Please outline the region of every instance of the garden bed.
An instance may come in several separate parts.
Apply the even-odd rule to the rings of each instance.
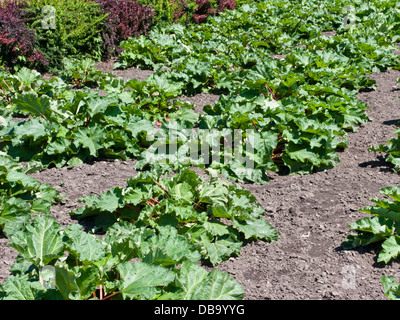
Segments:
[[[397,3],[369,3],[358,8],[355,22],[341,2],[331,7],[297,7],[292,1],[253,4],[210,18],[206,23],[192,26],[176,24],[122,42],[118,58],[96,64],[92,58],[69,59],[62,51],[64,69],[59,78],[22,67],[13,74],[1,72],[2,112],[0,116],[1,141],[0,299],[163,299],[330,300],[371,300],[398,299],[400,295],[398,264],[400,258],[399,203],[400,142],[395,135],[399,135],[400,53],[395,44],[399,38],[399,12]]]
[[[357,132],[349,134],[349,147],[339,154],[340,164],[332,169],[309,175],[294,175],[272,174],[272,179],[265,185],[241,184],[244,188],[251,191],[265,210],[268,221],[279,231],[280,240],[272,243],[257,241],[244,246],[240,255],[220,264],[217,268],[228,273],[242,285],[245,291],[245,299],[253,300],[274,299],[330,299],[375,300],[386,299],[380,280],[381,275],[396,275],[398,268],[396,263],[386,265],[376,262],[379,244],[355,250],[345,251],[340,246],[350,232],[348,224],[367,215],[357,210],[371,204],[370,198],[378,195],[381,188],[399,184],[399,176],[390,169],[382,154],[367,151],[370,146],[383,143],[394,137],[393,132],[400,118],[398,97],[400,88],[395,82],[400,76],[400,71],[391,70],[370,75],[377,83],[377,91],[360,92],[359,98],[371,107],[366,111],[371,121],[361,126]],[[90,164],[81,164],[72,168],[48,169],[32,175],[38,180],[51,185],[66,195],[65,201],[52,208],[52,215],[64,226],[78,222],[69,216],[69,212],[79,207],[78,198],[86,195],[102,193],[113,187],[125,185],[127,179],[136,174],[134,167],[135,161],[100,161]],[[17,255],[17,251],[7,246],[8,240],[3,237],[0,241],[0,283],[4,282]],[[216,101],[219,96],[201,94],[187,99],[196,105],[197,110]],[[126,79],[135,78],[144,80],[150,72],[131,68],[124,71],[116,71],[117,75]],[[110,71],[111,62],[97,67],[104,71]]]

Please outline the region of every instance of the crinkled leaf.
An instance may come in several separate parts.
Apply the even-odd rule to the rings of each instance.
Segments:
[[[9,276],[6,280],[3,286],[3,289],[5,296],[2,300],[38,300],[41,296],[45,290],[39,282],[35,281],[29,281],[27,276],[15,275],[17,276]],[[1,292],[0,297],[1,299]]]
[[[105,129],[99,126],[89,126],[91,127],[79,128],[76,132],[74,136],[74,144],[77,146],[81,146],[88,149],[91,156],[98,157],[98,150],[104,148],[104,144],[103,144],[106,133]]]
[[[159,294],[161,294],[163,288],[172,282],[175,278],[173,271],[158,265],[152,265],[137,262],[133,263],[125,262],[118,265],[117,269],[120,274],[120,280],[119,289],[124,299],[134,299],[149,300],[156,299]]]
[[[274,241],[278,240],[278,235],[277,230],[270,225],[265,219],[259,217],[259,219],[239,221],[237,219],[233,219],[234,223],[233,225],[241,232],[244,234],[246,239],[262,239],[268,241]]]
[[[13,234],[23,229],[30,222],[31,218],[31,207],[28,202],[23,200],[19,198],[11,197],[13,198],[3,198],[2,200],[0,196],[1,200],[5,202],[0,205],[0,230],[2,229],[7,236],[9,237]]]
[[[63,245],[62,238],[60,234],[61,230],[61,226],[57,223],[55,219],[49,216],[39,216],[34,219],[32,223],[26,226],[26,229],[15,233],[11,238],[9,245],[21,253],[39,269],[50,263],[51,261],[60,257],[63,255]]]
[[[187,259],[193,262],[197,262],[201,257],[200,253],[196,249],[187,239],[186,237],[179,235],[176,229],[172,227],[164,227],[159,229],[159,234],[148,239],[148,241],[140,249],[142,258],[141,261],[151,264],[159,264],[163,266],[169,266],[177,264]]]
[[[64,300],[83,300],[89,298],[95,290],[99,280],[99,273],[96,267],[76,267],[72,269],[68,270],[60,267],[55,267],[55,285],[58,290],[61,294]]]
[[[13,101],[15,105],[17,110],[29,112],[32,115],[36,115],[48,117],[51,116],[50,101],[50,97],[42,95],[44,96],[39,97],[34,93],[27,93],[19,96]]]
[[[76,256],[79,261],[86,265],[100,260],[106,256],[106,250],[105,246],[99,238],[94,235],[84,232],[79,224],[74,224],[69,226],[64,230],[64,234],[66,238],[63,239],[66,246],[66,250]]]
[[[216,269],[209,273],[206,270],[199,266],[188,262],[184,262],[179,270],[177,281],[178,286],[183,292],[179,299],[184,300],[242,300],[244,296],[244,290],[237,281],[229,276],[229,274],[222,272]]]
[[[382,249],[379,254],[378,257],[378,262],[383,262],[388,263],[389,261],[398,257],[400,253],[400,237],[396,235],[394,235],[385,240],[382,244]]]

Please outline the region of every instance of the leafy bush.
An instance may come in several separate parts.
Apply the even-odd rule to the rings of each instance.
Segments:
[[[47,61],[40,50],[35,50],[35,45],[37,38],[34,31],[28,29],[26,25],[26,21],[24,9],[26,8],[26,5],[14,0],[6,0],[0,3],[0,59],[8,69],[22,65],[25,65],[31,67],[42,67],[47,64]]]
[[[120,0],[122,1],[108,0],[96,0],[100,6],[103,13],[107,15],[102,34],[103,40],[104,57],[109,58],[119,52],[119,43],[124,40],[130,37],[136,37],[147,33],[153,21],[154,12],[150,7],[142,6],[136,1]]]
[[[43,52],[49,64],[49,71],[55,71],[63,69],[63,57],[78,57],[82,55],[88,56],[96,60],[100,60],[102,56],[102,45],[101,32],[103,23],[106,17],[102,12],[98,4],[89,0],[30,0],[27,7],[24,9],[29,27],[36,32],[37,37],[36,48]]]
[[[29,0],[21,3],[15,0],[7,0],[3,3],[0,13],[0,38],[1,52],[0,56],[7,65],[27,65],[33,68],[41,68],[54,73],[64,69],[63,58],[67,57],[72,58],[89,57],[95,60],[108,59],[119,54],[121,50],[119,46],[121,41],[142,35],[147,35],[151,27],[162,22],[170,24],[176,21],[201,23],[205,21],[209,15],[214,15],[227,9],[235,9],[235,0],[159,0],[155,2],[147,0],[136,1],[124,0],[119,1],[113,0]]]
[[[0,9],[0,39],[1,51],[0,56],[8,66],[17,65],[15,64],[28,65],[33,68],[46,66],[46,70],[55,73],[64,69],[64,57],[73,58],[88,57],[98,61],[103,58],[107,59],[119,52],[119,45],[120,41],[147,33],[153,21],[154,11],[149,7],[140,5],[137,1],[93,0],[31,0],[24,2],[18,2],[14,0],[7,0]]]
[[[236,4],[234,0],[218,0],[216,4],[216,5],[210,0],[196,0],[196,4],[197,6],[194,11],[193,15],[193,19],[195,23],[200,23],[205,22],[209,15],[215,15],[219,12],[223,12],[227,9],[233,10],[234,9]]]
[[[141,5],[151,6],[154,11],[154,25],[160,25],[158,24],[168,23],[166,24],[172,23],[183,15],[178,13],[184,13],[185,9],[187,5],[185,0],[138,0]]]
[[[236,7],[236,1],[234,0],[219,0],[218,3],[218,11],[221,12],[222,12],[226,10],[234,10]]]

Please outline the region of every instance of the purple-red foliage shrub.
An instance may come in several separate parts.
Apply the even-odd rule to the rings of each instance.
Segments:
[[[234,10],[236,8],[236,4],[235,0],[219,0],[218,3],[218,12],[222,12],[226,10]]]
[[[97,0],[103,11],[103,13],[109,14],[104,25],[103,40],[104,42],[105,58],[110,58],[114,55],[118,54],[120,50],[119,45],[121,41],[126,39],[129,37],[137,37],[141,35],[147,35],[150,27],[153,21],[154,12],[152,8],[140,5],[137,1],[119,0]]]
[[[15,0],[5,0],[0,7],[0,57],[3,61],[8,69],[20,63],[22,59],[24,65],[35,68],[39,68],[47,64],[47,62],[40,51],[35,50],[35,46],[36,36],[34,31],[28,29],[25,24],[23,8],[27,5]]]
[[[207,18],[210,13],[211,15],[213,11],[211,2],[208,0],[196,0],[196,3],[197,7],[194,12],[193,18],[196,23],[200,23],[204,22]]]

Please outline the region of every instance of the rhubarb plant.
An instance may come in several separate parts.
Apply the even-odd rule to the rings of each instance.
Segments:
[[[386,161],[392,165],[395,172],[400,173],[400,129],[396,129],[393,133],[397,135],[397,137],[392,139],[391,140],[386,142],[386,144],[381,144],[377,146],[373,146],[369,148],[369,151],[386,153],[387,154],[386,159]],[[397,83],[400,83],[400,77],[397,81]]]
[[[66,82],[72,84],[75,88],[90,87],[98,87],[103,79],[109,78],[113,78],[112,73],[99,71],[95,67],[95,61],[90,58],[85,58],[81,60],[70,58],[64,58],[64,69],[61,78]]]
[[[51,206],[61,200],[61,196],[57,190],[47,184],[43,184],[31,177],[27,175],[22,166],[6,156],[0,154],[0,232],[9,237],[29,223],[34,215],[39,214],[50,214]]]
[[[93,90],[87,87],[79,91],[75,90],[60,78],[53,78],[47,81],[39,80],[37,85],[27,91],[14,91],[10,96],[10,112],[14,115],[20,114],[28,118],[18,121],[8,121],[3,117],[0,133],[2,149],[15,160],[28,162],[40,170],[52,165],[59,167],[67,165],[72,166],[76,164],[101,158],[113,159],[115,158],[124,159],[136,157],[150,144],[146,139],[147,133],[154,131],[155,123],[160,120],[179,118],[193,121],[197,119],[191,104],[176,99],[179,93],[179,89],[169,82],[155,79],[151,82],[130,81],[126,83],[123,79],[116,79],[107,77],[98,80],[100,88]],[[107,90],[108,95],[104,97],[98,93],[103,89]]]
[[[293,173],[304,174],[333,167],[339,162],[337,151],[347,146],[347,132],[341,127],[353,125],[357,121],[355,117],[342,117],[340,127],[333,119],[335,112],[343,108],[345,102],[339,98],[333,98],[329,99],[332,110],[332,116],[311,102],[307,105],[298,99],[290,99],[290,101],[275,101],[272,97],[260,96],[249,98],[237,96],[222,96],[214,106],[205,106],[203,115],[199,116],[199,124],[197,129],[179,121],[166,123],[161,126],[154,137],[149,139],[153,142],[151,146],[141,153],[136,168],[141,169],[157,164],[163,163],[176,169],[193,165],[200,167],[204,169],[209,168],[217,170],[227,178],[242,182],[253,182],[261,184],[268,182],[268,171],[276,171],[285,166]],[[309,117],[299,117],[298,114],[309,112]],[[348,115],[354,111],[355,107],[347,110]],[[341,116],[337,115],[338,121]]]
[[[386,153],[387,154],[386,159],[386,161],[392,165],[395,172],[400,173],[400,129],[398,129],[393,132],[399,137],[392,139],[385,144],[382,144],[378,146],[373,146],[369,148],[369,151]]]
[[[77,218],[95,217],[94,224],[94,231],[106,230],[118,222],[127,222],[138,228],[144,227],[156,230],[167,227],[175,229],[178,234],[186,239],[201,253],[202,258],[215,265],[240,252],[243,242],[256,240],[273,241],[278,240],[278,232],[264,219],[264,211],[250,192],[239,187],[230,184],[210,173],[209,182],[204,181],[193,171],[186,168],[174,173],[171,169],[155,168],[151,170],[138,173],[135,177],[128,179],[126,187],[115,187],[98,196],[90,195],[79,199],[85,205],[69,214]]]
[[[209,272],[196,263],[201,256],[194,246],[183,236],[178,234],[175,228],[165,226],[156,230],[125,223],[116,224],[111,227],[103,239],[83,231],[81,226],[76,223],[63,229],[51,216],[38,216],[31,223],[11,237],[10,245],[20,253],[16,262],[11,269],[12,273],[0,287],[0,300],[162,300],[166,299],[187,300],[215,300],[219,299],[228,300],[244,299],[244,291],[237,281],[217,269]]]
[[[374,89],[376,83],[367,77],[366,73],[398,66],[397,56],[391,52],[393,44],[399,36],[396,31],[398,26],[397,11],[386,12],[390,2],[383,5],[373,2],[360,6],[355,27],[350,30],[340,27],[344,17],[339,1],[319,6],[315,0],[301,6],[292,2],[271,0],[242,7],[208,19],[206,23],[187,27],[177,24],[154,29],[146,36],[126,40],[122,45],[124,50],[116,67],[140,66],[155,69],[154,73],[145,81],[116,79],[93,69],[93,62],[87,59],[74,63],[70,61],[65,76],[45,81],[26,71],[18,75],[19,81],[4,79],[0,83],[6,99],[1,102],[9,112],[3,115],[1,135],[2,149],[18,161],[28,161],[38,167],[73,165],[102,158],[138,159],[138,169],[147,168],[163,160],[164,155],[150,153],[149,145],[164,143],[167,149],[174,149],[174,142],[148,139],[169,129],[173,120],[179,121],[178,153],[183,155],[188,146],[209,138],[210,148],[218,148],[217,135],[227,131],[242,130],[241,138],[252,150],[248,155],[254,163],[253,171],[248,170],[242,159],[231,156],[243,153],[241,149],[210,151],[209,157],[224,158],[228,161],[196,162],[191,164],[217,170],[228,178],[242,182],[267,183],[268,172],[282,169],[291,173],[307,174],[333,167],[339,163],[337,152],[347,147],[346,136],[348,131],[354,131],[369,119],[365,113],[367,106],[356,98],[360,89]],[[203,115],[196,114],[190,104],[179,100],[182,94],[191,95],[199,92],[224,93],[215,106],[205,106]],[[12,115],[21,114],[34,118],[17,124],[7,121],[10,111]],[[215,132],[210,137],[199,131],[199,137],[183,137],[190,130],[195,132],[198,128]],[[337,35],[328,38],[322,35],[321,31],[337,29]],[[170,160],[168,164],[177,168],[188,164]],[[284,59],[279,60],[269,56],[276,53],[287,54]],[[250,140],[245,130],[254,130],[254,144]],[[21,81],[27,83],[24,90],[19,90]],[[87,87],[92,85],[99,86],[94,91]],[[76,92],[74,85],[82,87]]]
[[[335,167],[340,162],[337,153],[347,146],[346,137],[348,131],[356,131],[361,124],[369,120],[365,112],[368,106],[357,99],[358,90],[375,89],[375,82],[366,76],[367,73],[384,70],[390,67],[398,67],[397,57],[392,51],[398,35],[393,28],[384,29],[383,25],[398,25],[396,12],[380,16],[374,20],[368,18],[387,9],[388,4],[382,6],[375,2],[361,6],[356,26],[350,30],[340,27],[345,17],[338,2],[319,7],[314,3],[301,7],[291,1],[265,1],[225,13],[219,17],[212,17],[204,24],[187,28],[177,25],[151,30],[149,37],[131,38],[121,44],[124,49],[115,67],[141,66],[155,71],[150,77],[172,82],[181,88],[183,94],[192,95],[202,92],[222,94],[215,106],[206,106],[197,124],[186,127],[179,124],[177,141],[169,139],[166,131],[172,126],[166,123],[158,132],[166,138],[154,144],[177,152],[168,157],[148,149],[141,153],[138,164],[139,169],[161,162],[177,167],[187,166],[187,151],[192,145],[205,139],[203,132],[199,132],[197,137],[191,138],[184,131],[188,129],[197,128],[214,131],[211,148],[218,148],[217,136],[229,131],[243,130],[242,141],[249,141],[244,130],[253,130],[256,141],[250,148],[257,147],[247,155],[254,161],[253,172],[247,171],[242,159],[230,161],[232,154],[240,154],[242,150],[227,150],[210,151],[208,157],[225,157],[229,161],[191,161],[192,165],[215,169],[230,179],[242,182],[267,183],[268,172],[283,169],[292,173],[306,174]],[[321,30],[338,29],[337,34],[331,37],[323,36]],[[278,53],[287,55],[280,60],[269,56]],[[178,157],[183,157],[184,161],[180,162]]]
[[[381,281],[385,295],[391,300],[400,300],[400,283],[395,280],[397,279],[393,276],[381,276]]]
[[[371,199],[375,204],[374,206],[368,206],[359,210],[373,216],[371,217],[366,217],[350,224],[349,227],[357,232],[356,233],[348,235],[346,239],[342,244],[342,248],[347,250],[356,248],[362,246],[366,246],[373,243],[381,243],[381,249],[378,255],[378,262],[388,263],[398,257],[400,253],[400,187],[387,187],[380,190],[381,194],[390,199],[382,199],[375,197]]]

